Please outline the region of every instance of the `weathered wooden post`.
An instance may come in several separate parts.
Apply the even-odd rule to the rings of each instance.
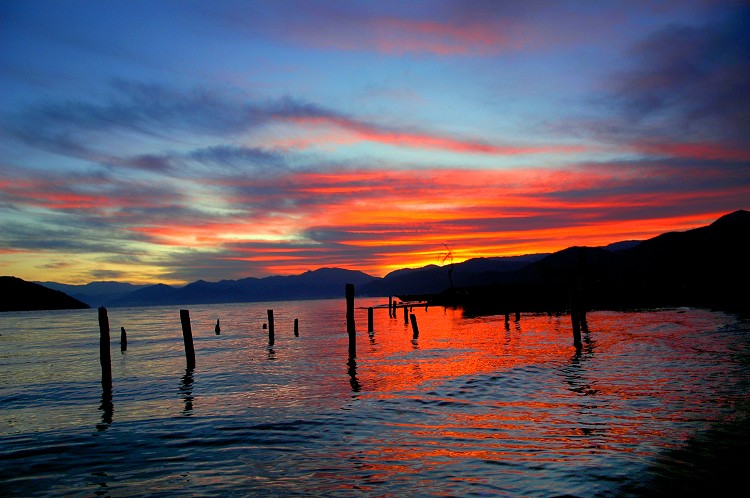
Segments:
[[[582,349],[581,329],[581,307],[580,294],[577,289],[571,290],[570,306],[571,322],[574,342],[574,346],[578,352]]]
[[[269,345],[273,345],[274,343],[274,337],[275,333],[274,328],[274,321],[273,312],[272,308],[267,310],[268,322],[269,344]]]
[[[121,334],[120,343],[121,351],[124,352],[127,350],[127,336],[126,331],[124,327],[121,327]]]
[[[582,347],[581,333],[580,326],[579,313],[574,307],[571,311],[572,330],[573,332],[574,346],[576,350],[580,351]]]
[[[221,330],[220,325],[220,319],[217,319],[217,321],[215,327],[215,333],[216,335],[220,335]]]
[[[353,284],[345,284],[346,304],[346,315],[347,329],[349,341],[349,354],[350,358],[356,357],[356,332],[354,316],[354,300],[355,290]]]
[[[374,331],[374,327],[373,322],[374,321],[373,316],[373,307],[369,307],[368,310],[368,332],[370,332],[370,333]]]
[[[388,306],[389,312],[389,317],[392,317],[393,315],[393,297],[391,296],[389,296],[389,302]]]
[[[100,361],[102,372],[102,385],[104,389],[111,388],[112,384],[111,362],[110,345],[110,333],[109,322],[106,307],[98,307],[98,317],[100,332]]]
[[[417,319],[415,314],[410,314],[411,326],[412,326],[413,334],[413,339],[417,339],[419,334]]]
[[[181,309],[180,314],[181,321],[186,355],[187,369],[191,370],[195,368],[195,356],[189,310]]]
[[[404,303],[404,324],[407,325],[409,324],[409,312],[408,308]]]
[[[299,322],[298,318],[295,318],[294,321],[294,336],[297,337],[299,336]]]

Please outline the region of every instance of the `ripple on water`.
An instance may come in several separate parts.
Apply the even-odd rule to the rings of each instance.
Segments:
[[[670,489],[701,489],[699,480],[734,472],[744,476],[737,462],[746,462],[750,368],[747,324],[726,315],[697,310],[590,314],[581,354],[573,352],[567,319],[527,314],[506,328],[503,317],[463,318],[458,310],[417,309],[421,334],[415,342],[408,327],[378,311],[373,336],[359,334],[357,358],[349,361],[340,301],[197,307],[191,311],[196,339],[197,369],[186,372],[179,318],[173,309],[111,310],[111,326],[127,325],[131,346],[126,354],[113,353],[114,387],[108,409],[99,381],[98,340],[95,313],[76,313],[4,318],[3,329],[24,331],[2,335],[3,347],[14,347],[18,355],[1,355],[0,384],[0,494],[29,496],[110,494],[118,496],[231,495],[267,494],[274,496],[408,495],[601,496],[651,494]],[[270,307],[277,310],[277,337],[272,349],[261,326]],[[64,354],[56,356],[50,334],[65,334]],[[301,337],[288,335],[293,318],[300,318]],[[222,336],[213,333],[216,317],[221,316]]]

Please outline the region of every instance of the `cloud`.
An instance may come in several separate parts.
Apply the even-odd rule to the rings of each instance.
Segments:
[[[276,1],[273,8],[263,8],[247,2],[200,3],[191,5],[197,15],[204,19],[212,19],[220,26],[222,33],[228,30],[248,38],[262,37],[305,49],[372,52],[394,56],[460,56],[481,57],[532,50],[559,50],[561,46],[580,44],[591,38],[593,32],[611,37],[625,22],[622,7],[609,5],[601,9],[589,9],[573,4],[539,1],[509,2],[444,0],[424,2],[392,2],[384,1],[367,4],[338,1],[312,4]],[[631,1],[630,9],[642,15],[656,9],[649,5],[635,5]]]
[[[236,98],[205,90],[183,92],[159,85],[148,85],[119,81],[114,84],[111,98],[101,102],[79,100],[38,105],[19,112],[4,123],[9,135],[34,148],[95,163],[165,173],[187,166],[211,164],[237,168],[258,165],[284,166],[285,162],[283,145],[289,141],[285,136],[273,138],[262,147],[251,144],[261,127],[274,123],[291,125],[308,138],[299,141],[313,144],[320,141],[320,130],[332,130],[331,134],[322,136],[326,144],[363,141],[406,148],[439,150],[456,153],[507,156],[554,153],[569,154],[583,150],[581,146],[561,144],[514,144],[492,143],[478,139],[450,136],[431,130],[387,126],[351,116],[311,103],[288,97],[262,102]],[[141,152],[131,155],[121,151],[124,144]],[[196,147],[192,144],[207,142],[207,146]]]
[[[418,175],[407,169],[380,170],[349,168],[282,171],[273,176],[237,173],[218,179],[207,177],[200,182],[217,199],[194,198],[174,185],[95,178],[55,176],[18,178],[18,171],[1,181],[0,209],[15,211],[2,226],[0,248],[22,249],[28,253],[58,251],[62,254],[96,254],[102,268],[118,272],[129,265],[166,278],[190,281],[211,275],[211,279],[295,273],[323,266],[342,266],[377,274],[392,266],[418,266],[432,263],[448,242],[458,258],[558,250],[575,244],[597,245],[630,238],[643,238],[663,232],[665,226],[689,228],[746,205],[749,198],[750,171],[743,163],[675,160],[593,163],[555,169],[495,170],[424,170]]]
[[[629,54],[633,61],[630,68],[613,76],[608,103],[617,113],[621,120],[610,124],[605,133],[625,139],[634,139],[634,144],[647,152],[656,152],[677,157],[711,157],[717,159],[750,159],[750,101],[747,97],[750,93],[750,31],[746,28],[750,23],[750,5],[739,4],[721,17],[702,26],[672,25],[655,32],[635,46]]]

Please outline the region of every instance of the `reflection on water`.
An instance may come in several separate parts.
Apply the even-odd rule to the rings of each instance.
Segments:
[[[194,373],[193,369],[186,368],[185,373],[182,377],[179,389],[180,396],[184,402],[184,408],[182,412],[185,415],[190,415],[193,409],[193,386],[194,378],[193,377]]]
[[[347,364],[347,372],[350,378],[350,383],[352,392],[357,393],[361,391],[361,387],[357,378],[357,369],[356,360],[353,356],[349,356]]]
[[[349,357],[344,300],[197,306],[190,309],[198,367],[185,370],[179,310],[166,307],[108,310],[111,326],[128,328],[128,353],[112,358],[113,388],[101,390],[96,310],[0,314],[0,495],[98,494],[169,493],[178,491],[193,495],[301,494],[324,495],[496,495],[513,496],[658,494],[679,484],[699,464],[703,476],[725,476],[722,448],[736,449],[749,440],[746,419],[750,402],[750,325],[732,316],[700,310],[666,310],[636,313],[591,313],[582,334],[583,348],[576,352],[568,315],[463,317],[460,310],[414,308],[420,335],[385,309],[375,309],[373,333],[359,326],[357,358]],[[366,324],[366,308],[381,300],[358,300],[355,323]],[[263,323],[274,308],[275,341],[271,347]],[[306,324],[303,336],[294,337],[294,319]],[[216,334],[217,315],[221,317],[221,334]],[[719,490],[727,481],[713,480]]]
[[[104,386],[102,389],[101,403],[98,409],[102,411],[101,420],[101,424],[97,424],[97,430],[105,430],[112,424],[113,418],[114,407],[112,393],[112,388],[108,386]]]

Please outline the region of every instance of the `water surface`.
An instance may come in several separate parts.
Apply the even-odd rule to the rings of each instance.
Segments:
[[[748,401],[750,397],[750,324],[736,316],[696,309],[590,313],[582,352],[575,354],[568,316],[526,315],[506,323],[503,316],[465,318],[459,309],[413,308],[421,332],[416,339],[400,313],[392,319],[384,308],[375,310],[374,333],[367,334],[367,308],[383,299],[357,300],[357,357],[348,358],[344,300],[189,306],[195,343],[196,369],[187,371],[178,307],[110,308],[113,390],[102,390],[96,310],[0,313],[0,494],[11,496],[268,495],[361,496],[488,495],[511,496],[636,496],[723,488],[746,467]],[[263,326],[268,308],[274,309],[275,341],[271,346]],[[119,327],[128,331],[128,351],[120,353]],[[292,335],[294,318],[300,319],[299,338]],[[213,333],[217,317],[221,319],[221,335]]]

